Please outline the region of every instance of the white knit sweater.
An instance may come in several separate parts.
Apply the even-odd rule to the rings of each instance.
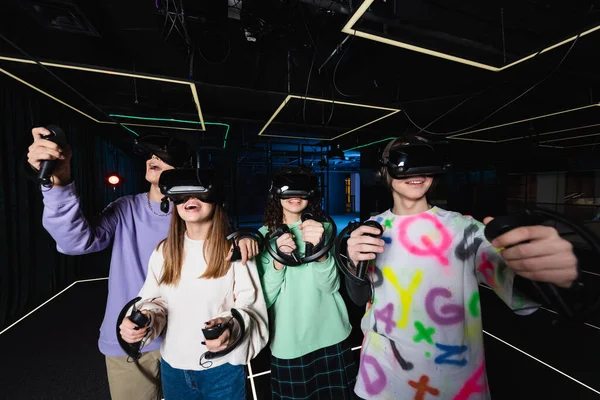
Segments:
[[[248,261],[245,267],[239,262],[233,263],[227,274],[219,279],[198,278],[204,273],[207,265],[203,255],[204,240],[191,240],[186,234],[184,245],[184,258],[180,281],[177,285],[157,284],[162,274],[164,261],[161,248],[152,253],[149,263],[149,273],[139,295],[144,303],[138,309],[152,310],[152,316],[148,343],[163,334],[161,355],[173,368],[189,370],[203,370],[207,367],[213,368],[226,363],[235,365],[246,364],[257,355],[266,345],[269,339],[267,310],[256,266],[253,261]],[[242,342],[231,352],[223,357],[211,360],[205,367],[199,364],[200,356],[208,350],[201,342],[205,341],[202,331],[207,321],[219,317],[229,318],[233,307],[243,316],[246,330]]]

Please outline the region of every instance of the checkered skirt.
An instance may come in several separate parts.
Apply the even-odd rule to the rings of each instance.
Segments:
[[[271,383],[273,399],[290,399],[299,400],[303,399],[336,400],[353,399],[357,398],[353,391],[358,371],[358,366],[347,340],[337,344],[320,349],[300,357],[292,359],[280,359],[272,356],[271,365]]]

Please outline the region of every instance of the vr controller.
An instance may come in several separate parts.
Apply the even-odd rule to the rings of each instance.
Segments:
[[[252,228],[243,228],[234,232],[227,236],[227,240],[231,240],[233,247],[232,251],[231,262],[242,260],[241,251],[238,244],[240,240],[246,238],[250,238],[256,241],[261,252],[263,244],[264,239],[263,235],[257,230]]]
[[[119,345],[127,355],[130,358],[135,362],[136,366],[142,375],[150,382],[156,385],[160,386],[160,382],[157,381],[156,377],[151,374],[140,365],[139,360],[142,357],[141,348],[144,341],[143,338],[140,342],[134,343],[128,343],[120,336],[120,325],[126,315],[128,310],[133,307],[132,313],[130,314],[129,319],[137,325],[134,329],[138,330],[148,325],[150,320],[136,308],[136,303],[140,301],[142,297],[136,297],[127,303],[121,311],[118,317],[116,325],[116,335]]]
[[[547,219],[540,215],[527,210],[525,212],[516,215],[504,216],[494,218],[490,223],[486,225],[484,232],[485,237],[491,242],[496,238],[516,228],[524,226],[532,226],[539,225],[545,222]]]
[[[228,325],[219,323],[209,328],[203,328],[202,331],[204,336],[206,340],[214,340],[221,336],[223,332],[227,329],[228,329]]]
[[[231,335],[235,336],[233,340],[228,344],[226,348],[220,351],[216,352],[207,351],[200,357],[200,366],[210,367],[204,364],[203,359],[211,360],[225,356],[235,349],[241,342],[245,335],[245,324],[242,316],[239,311],[235,309],[231,309],[232,317],[226,324],[218,324],[212,327],[202,329],[204,335],[207,340],[214,340],[221,336],[225,330],[229,330]]]
[[[570,221],[560,214],[546,209],[536,208],[526,210],[519,214],[494,218],[486,227],[484,231],[487,240],[491,242],[499,236],[519,227],[540,225],[549,220],[554,220],[570,227],[588,243],[600,259],[600,240],[586,228]],[[581,272],[570,290],[561,289],[552,284],[525,279],[517,275],[515,279],[515,287],[526,293],[531,290],[527,287],[531,285],[545,303],[553,307],[558,314],[565,319],[573,321],[581,321],[589,316],[600,304],[600,295],[597,295],[597,300],[591,303],[591,307],[566,301],[565,296],[582,290],[583,286],[581,279]]]
[[[318,260],[330,251],[334,244],[335,238],[337,234],[337,227],[333,219],[328,216],[318,219],[310,213],[304,213],[301,217],[303,222],[310,219],[323,223],[328,223],[331,227],[331,231],[327,237],[323,236],[318,244],[314,246],[310,243],[305,243],[305,250],[303,256],[296,250],[286,253],[277,247],[275,249],[272,244],[274,242],[285,233],[292,233],[287,225],[283,224],[276,230],[267,237],[266,248],[268,252],[275,260],[284,265],[292,267],[298,266]]]
[[[125,317],[128,310],[133,306],[133,310],[129,318],[136,326],[134,329],[138,330],[146,326],[149,322],[149,318],[136,309],[135,304],[141,300],[141,296],[136,298],[128,302],[121,311],[117,320],[116,332],[118,341],[121,347],[129,357],[136,361],[142,356],[140,349],[142,341],[135,343],[129,343],[122,339],[120,332],[120,325]]]
[[[52,184],[51,178],[54,171],[59,160],[54,160],[44,160],[40,162],[40,168],[37,175],[37,179],[40,185],[47,187],[51,187],[53,183]],[[42,138],[53,142],[62,147],[66,146],[66,136],[63,130],[59,127],[55,125],[49,125],[45,127],[51,134],[41,136]]]
[[[357,267],[347,254],[343,260],[341,252],[342,246],[347,242],[349,235],[361,226],[367,226],[375,228],[379,230],[379,234],[375,235],[371,234],[367,234],[368,236],[375,237],[381,237],[383,233],[384,229],[378,222],[372,220],[368,220],[363,222],[350,222],[340,233],[337,237],[335,243],[335,250],[334,254],[336,263],[344,275],[353,282],[359,285],[367,285],[369,281],[366,276],[368,261],[360,261]],[[353,269],[357,273],[352,273]]]

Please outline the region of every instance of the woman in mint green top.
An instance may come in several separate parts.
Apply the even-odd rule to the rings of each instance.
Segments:
[[[345,304],[339,292],[340,282],[333,255],[327,254],[318,260],[298,266],[286,266],[273,259],[265,250],[257,259],[265,298],[270,314],[271,338],[271,379],[273,399],[287,398],[304,399],[349,399],[353,397],[353,387],[358,369],[347,340],[351,329]],[[265,225],[260,230],[266,237],[284,223],[290,228],[291,235],[286,233],[277,239],[277,247],[286,254],[296,249],[299,254],[304,254],[305,241],[316,246],[330,226],[313,220],[301,221],[301,214],[306,211],[317,217],[322,214],[317,177],[304,170],[286,170],[276,175],[271,188],[271,197],[265,211]]]

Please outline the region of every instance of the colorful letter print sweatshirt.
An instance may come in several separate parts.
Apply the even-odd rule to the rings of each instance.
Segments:
[[[513,290],[514,273],[507,267],[499,253],[484,237],[484,225],[472,218],[435,207],[420,214],[408,216],[396,216],[389,210],[373,218],[386,228],[384,233],[385,249],[376,259],[369,272],[373,285],[373,296],[360,325],[365,335],[361,354],[360,369],[355,390],[359,396],[366,399],[467,400],[484,400],[490,398],[485,370],[483,339],[478,283],[488,284],[508,306],[522,314],[533,313],[537,305],[526,301]]]

